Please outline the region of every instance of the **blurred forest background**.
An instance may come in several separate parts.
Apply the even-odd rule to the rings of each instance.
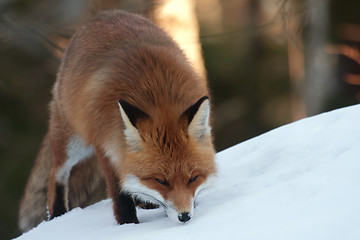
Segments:
[[[7,239],[16,236],[17,207],[33,162],[47,128],[48,113],[47,108],[63,49],[78,25],[101,10],[108,9],[122,9],[132,12],[143,14],[153,19],[166,29],[166,24],[176,21],[179,26],[173,29],[184,29],[173,35],[183,48],[187,43],[196,47],[186,51],[189,55],[196,53],[193,61],[200,74],[207,74],[213,96],[214,131],[216,148],[219,151],[287,123],[333,109],[358,103],[360,98],[360,0],[354,0],[149,0],[0,0],[0,202],[0,239]],[[170,15],[161,15],[162,8],[169,3],[174,4]],[[173,30],[170,23],[169,31]],[[191,35],[182,39],[187,34]]]

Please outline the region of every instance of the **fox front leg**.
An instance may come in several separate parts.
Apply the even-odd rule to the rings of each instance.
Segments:
[[[111,198],[113,202],[113,209],[116,221],[120,224],[131,223],[139,223],[136,213],[135,203],[134,202],[133,197],[129,194],[121,190],[119,178],[117,176],[108,158],[104,155],[102,151],[97,148],[97,156],[99,160],[100,165],[103,171],[108,193]]]
[[[52,170],[50,175],[48,191],[48,202],[49,220],[50,220],[67,212],[67,188],[64,184],[57,181],[56,180],[55,174],[56,170]]]
[[[59,150],[58,144],[52,140],[52,164],[50,172],[48,190],[48,199],[47,204],[49,213],[48,214],[49,221],[50,220],[67,212],[68,211],[67,200],[67,193],[68,187],[66,181],[59,181],[56,176],[59,175],[59,171],[61,166],[65,165],[66,159],[66,154]]]
[[[115,217],[117,221],[119,224],[132,223],[139,223],[136,213],[135,203],[134,202],[132,196],[127,193],[123,192],[120,191],[120,194],[113,199],[114,203],[114,211]]]

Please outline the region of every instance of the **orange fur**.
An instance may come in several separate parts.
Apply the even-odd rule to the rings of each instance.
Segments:
[[[77,157],[75,150],[79,148],[87,158],[96,156],[105,178],[108,193],[114,202],[114,213],[118,223],[137,222],[136,216],[125,219],[121,216],[125,210],[119,197],[122,190],[122,185],[128,175],[136,175],[144,186],[158,191],[166,201],[170,199],[178,211],[185,211],[190,201],[188,196],[194,196],[198,186],[205,182],[208,176],[215,174],[214,151],[211,136],[206,136],[201,141],[188,132],[189,120],[183,113],[201,98],[209,95],[206,80],[199,77],[194,71],[181,50],[173,40],[158,27],[143,17],[119,11],[109,11],[101,14],[80,28],[71,39],[64,55],[53,91],[53,99],[50,105],[49,138],[52,162],[48,186],[48,204],[50,215],[54,214],[58,194],[64,193],[66,209],[72,208],[66,202],[70,198],[66,178],[60,174],[73,156]],[[121,99],[145,113],[146,117],[138,118],[135,126],[141,137],[141,151],[132,151],[124,133],[125,127],[123,118],[119,110],[118,102]],[[166,179],[171,187],[161,186],[155,178]],[[199,176],[194,183],[189,184],[189,178]],[[65,190],[56,185],[64,183]],[[78,169],[76,173],[80,174],[82,170]]]

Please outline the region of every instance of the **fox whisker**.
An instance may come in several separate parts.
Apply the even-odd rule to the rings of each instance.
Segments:
[[[163,207],[163,208],[167,208],[165,204],[159,200],[148,194],[141,192],[132,192],[133,195],[140,200],[147,202],[153,203],[157,204]],[[144,197],[141,196],[145,196],[145,200]],[[151,201],[152,200],[153,200],[153,202]],[[150,201],[149,199],[150,199],[151,199]]]

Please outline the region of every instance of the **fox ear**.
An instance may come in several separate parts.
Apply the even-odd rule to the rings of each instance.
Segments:
[[[209,137],[211,132],[211,128],[209,124],[210,112],[210,108],[209,97],[205,96],[201,98],[195,103],[195,104],[190,107],[184,112],[182,116],[188,119],[188,134],[191,135],[195,136],[199,141],[203,140],[207,137]]]
[[[123,122],[124,122],[125,127],[124,132],[126,140],[132,151],[136,151],[140,150],[142,141],[141,137],[136,125],[138,120],[142,118],[146,118],[149,116],[148,115],[136,107],[127,102],[123,100],[118,101],[119,105],[119,106]]]

